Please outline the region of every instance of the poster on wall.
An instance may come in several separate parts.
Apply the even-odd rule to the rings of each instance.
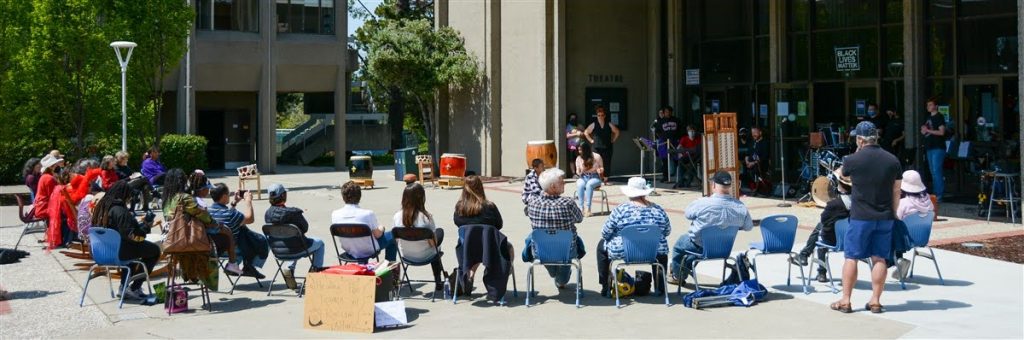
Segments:
[[[950,106],[948,105],[941,105],[939,106],[938,107],[938,112],[944,116],[944,120],[948,123],[947,124],[951,121],[950,118]]]
[[[685,69],[685,85],[699,85],[700,73],[700,69]]]
[[[867,115],[866,110],[866,100],[861,99],[857,99],[855,102],[855,112],[857,117],[864,117]]]
[[[807,102],[805,101],[799,101],[798,100],[797,105],[798,113],[797,111],[798,116],[806,116],[807,114]]]
[[[760,103],[758,113],[759,111],[759,117],[762,118],[767,118],[768,116],[768,105],[766,104],[761,104]]]
[[[841,72],[859,71],[860,69],[859,57],[860,47],[858,46],[853,46],[851,47],[835,47],[836,71]]]
[[[720,101],[717,99],[713,99],[712,98],[710,107],[712,113],[716,113],[716,114],[720,112]]]

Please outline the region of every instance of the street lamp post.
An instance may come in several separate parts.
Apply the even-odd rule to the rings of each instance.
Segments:
[[[121,102],[122,114],[122,151],[127,151],[127,129],[126,106],[126,70],[133,50],[137,45],[136,43],[127,41],[113,41],[110,45],[115,51],[121,70],[122,94]],[[127,49],[127,54],[122,58],[122,49]]]

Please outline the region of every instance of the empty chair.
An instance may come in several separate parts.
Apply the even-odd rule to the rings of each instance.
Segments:
[[[816,245],[826,250],[824,260],[820,260],[815,257],[811,260],[808,272],[814,272],[814,264],[816,263],[820,266],[824,266],[827,270],[831,287],[833,293],[838,293],[839,291],[836,287],[831,269],[829,264],[828,257],[830,253],[834,253],[843,252],[843,249],[845,236],[849,228],[849,219],[842,219],[835,222],[836,245],[830,245],[820,240],[819,240]],[[805,285],[809,285],[809,277],[805,281]]]
[[[722,280],[724,281],[730,253],[733,247],[738,230],[738,227],[706,227],[700,230],[700,238],[702,242],[702,252],[698,253],[687,250],[687,254],[698,257],[692,262],[690,271],[694,276],[695,291],[700,289],[696,267],[700,262],[714,260],[723,260],[722,273]],[[677,286],[677,293],[681,294],[681,289],[682,285]],[[682,278],[680,273],[676,273],[677,277]]]
[[[93,277],[92,272],[98,268],[104,269],[110,285],[110,290],[111,298],[115,298],[111,276],[111,270],[120,269],[126,270],[122,275],[124,283],[119,289],[120,293],[120,299],[118,307],[122,308],[125,293],[131,281],[133,271],[131,267],[132,264],[137,264],[142,267],[142,271],[145,275],[150,294],[152,294],[152,286],[149,278],[148,269],[144,263],[138,260],[121,260],[119,256],[121,241],[121,236],[117,230],[96,227],[90,229],[89,234],[91,255],[95,263],[89,268],[80,301],[80,307],[84,305],[84,299],[90,282]]]
[[[530,306],[530,298],[534,292],[534,266],[538,265],[551,266],[567,266],[575,268],[577,276],[576,292],[576,307],[581,307],[580,302],[583,293],[582,286],[582,267],[580,261],[576,257],[577,253],[574,234],[571,230],[548,229],[533,229],[531,235],[534,259],[529,265],[527,273],[527,288],[526,305]]]
[[[310,261],[310,269],[313,269],[313,251],[309,250],[311,246],[310,242],[305,238],[302,232],[297,226],[289,224],[268,224],[263,226],[262,230],[266,237],[271,251],[274,255],[275,261],[277,265],[277,269],[270,283],[267,295],[270,296],[273,290],[273,285],[278,275],[283,275],[282,267],[286,261],[296,261],[307,257]],[[305,277],[298,291],[300,297],[304,294]]]
[[[429,244],[435,237],[434,231],[426,228],[396,227],[392,229],[392,233],[398,245],[398,256],[401,261],[402,271],[402,279],[400,284],[407,286],[411,295],[412,289],[411,283],[416,282],[435,283],[435,280],[410,280],[408,273],[408,267],[426,266],[439,259],[443,256],[443,252],[435,244],[431,247],[435,250],[432,255],[425,258],[411,258],[402,252],[402,248],[412,243],[425,243]],[[431,302],[435,301],[436,288],[431,292]],[[401,285],[398,292],[401,293]]]
[[[914,246],[911,267],[909,277],[913,278],[913,273],[916,257],[920,256],[928,259],[932,261],[934,265],[941,284],[945,285],[932,248],[928,246],[934,217],[934,212],[922,213],[907,215],[903,220],[906,225]],[[918,248],[924,248],[928,250],[928,253],[925,253]]]
[[[371,228],[367,225],[363,224],[337,223],[331,225],[330,229],[334,243],[338,259],[341,264],[348,263],[354,263],[367,264],[371,258],[379,261],[379,256],[381,249],[377,241],[373,236]]]
[[[20,195],[15,195],[19,209],[19,217],[24,225],[22,232],[13,250],[17,250],[23,237],[28,233],[45,231],[46,227],[46,223],[45,219],[35,218],[32,209],[25,211],[25,203]]]
[[[758,251],[751,258],[753,264],[754,276],[758,279],[758,267],[756,261],[758,256],[766,255],[785,254],[791,259],[798,254],[792,251],[792,250],[799,221],[797,217],[792,215],[771,215],[761,220],[760,227],[763,241],[750,243],[750,250]],[[804,294],[810,293],[805,283],[807,279],[802,266],[798,266],[800,271]],[[791,269],[793,265],[792,261],[787,261],[787,286],[791,285]]]
[[[623,266],[642,265],[651,265],[657,267],[660,272],[663,283],[662,287],[666,306],[670,306],[667,290],[667,272],[665,266],[658,261],[658,252],[660,241],[662,237],[661,228],[652,225],[628,226],[620,230],[619,235],[621,237],[623,252],[623,258],[620,262],[616,260],[611,261],[612,289],[616,297],[616,306],[621,307],[618,285],[618,269]],[[656,271],[654,278],[659,277]]]

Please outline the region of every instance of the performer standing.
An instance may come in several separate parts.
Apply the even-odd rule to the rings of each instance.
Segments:
[[[659,167],[664,183],[671,183],[674,181],[668,175],[668,167],[674,167],[675,157],[668,157],[668,150],[675,147],[680,138],[680,127],[681,123],[678,118],[673,116],[673,108],[670,106],[666,106],[658,112],[659,117],[652,127],[655,133],[655,137],[657,141],[657,156],[661,163]]]
[[[565,163],[569,165],[569,173],[575,173],[575,159],[577,155],[579,146],[581,143],[583,133],[579,128],[576,113],[569,113],[567,119],[565,130],[567,147],[567,162]]]
[[[601,154],[605,178],[610,177],[611,161],[613,153],[613,147],[614,143],[619,137],[619,128],[609,121],[605,107],[599,103],[595,108],[597,120],[589,125],[585,131],[584,137],[592,144],[595,153]]]

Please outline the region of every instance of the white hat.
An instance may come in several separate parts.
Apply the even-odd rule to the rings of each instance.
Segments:
[[[51,167],[63,161],[63,159],[61,158],[56,157],[51,154],[46,154],[40,162],[42,166],[43,170]]]
[[[908,170],[902,173],[901,190],[910,193],[917,193],[924,192],[926,188],[922,181],[920,174],[916,171],[912,170]]]
[[[628,181],[627,185],[620,188],[621,192],[627,197],[632,198],[649,195],[653,190],[653,189],[647,187],[647,182],[643,178],[639,177],[631,177]]]

